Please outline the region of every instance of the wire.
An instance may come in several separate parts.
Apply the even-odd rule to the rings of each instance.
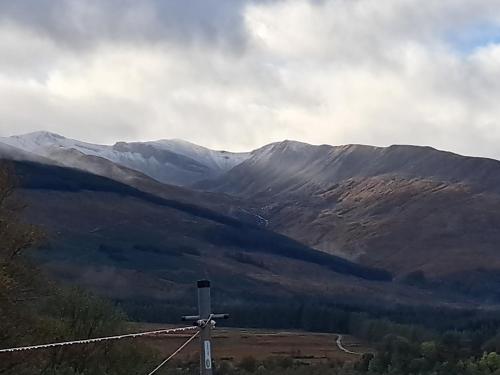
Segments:
[[[133,338],[143,336],[161,334],[165,334],[179,332],[189,330],[198,329],[198,327],[192,326],[186,327],[167,329],[135,333],[113,336],[104,337],[87,339],[70,341],[30,346],[18,347],[4,349],[0,349],[0,353],[22,351],[39,349],[62,346],[80,344],[85,344],[103,341],[112,340],[117,340],[127,338]]]
[[[198,331],[193,335],[183,344],[173,353],[161,363],[153,370],[147,375],[152,375],[171,359],[176,355],[186,346],[201,332],[199,331]]]

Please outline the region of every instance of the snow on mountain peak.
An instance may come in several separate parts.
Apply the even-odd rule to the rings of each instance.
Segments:
[[[222,172],[226,171],[241,163],[250,157],[250,152],[242,152],[242,153],[214,150],[180,139],[165,139],[151,142],[145,142],[157,147],[164,148],[190,158],[198,161],[210,167],[221,171]]]
[[[58,144],[60,141],[65,139],[65,138],[57,134],[44,131],[38,131],[36,132],[28,133],[26,134],[0,138],[0,142],[21,149],[25,151],[30,152],[44,156],[43,150],[48,147],[52,147],[54,144]]]
[[[59,140],[65,139],[66,138],[58,134],[45,131],[37,131],[20,135],[16,135],[8,138],[27,144],[31,143],[40,145],[47,144],[51,144]]]
[[[67,163],[68,152],[79,153],[83,156],[95,156],[106,159],[115,163],[141,172],[162,182],[180,185],[188,185],[197,181],[219,175],[248,159],[251,153],[236,153],[212,150],[180,139],[163,140],[146,142],[118,142],[113,146],[88,143],[64,137],[58,134],[45,131],[39,131],[31,133],[8,137],[0,138],[1,143],[44,157],[63,164]]]
[[[36,139],[65,139],[65,137],[60,135],[59,134],[47,131],[37,131],[33,132],[27,133],[20,135],[15,135],[11,137],[13,138]]]

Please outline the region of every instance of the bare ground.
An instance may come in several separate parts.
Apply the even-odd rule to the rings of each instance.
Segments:
[[[351,354],[340,349],[336,342],[338,335],[331,333],[315,333],[299,331],[280,331],[249,329],[225,328],[217,328],[213,333],[214,356],[215,360],[228,360],[238,362],[244,358],[250,356],[260,360],[272,357],[289,357],[306,362],[312,363],[330,360],[353,361],[359,359],[359,354]],[[167,356],[173,352],[185,341],[191,336],[190,332],[172,335],[162,335],[141,339],[159,351],[162,355]],[[349,335],[342,335],[342,343],[344,348],[357,353],[374,352],[367,344]],[[199,343],[197,339],[186,347],[177,357],[184,359],[196,361],[199,354]],[[157,329],[157,325],[140,325],[141,329]]]

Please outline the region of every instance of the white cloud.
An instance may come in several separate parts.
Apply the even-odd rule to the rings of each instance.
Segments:
[[[421,2],[414,0],[341,0],[321,1],[291,0],[285,1],[251,2],[214,13],[213,26],[187,22],[192,29],[188,40],[178,31],[186,28],[151,12],[155,9],[143,4],[136,19],[132,2],[116,17],[120,22],[112,24],[112,30],[102,29],[110,7],[99,7],[97,2],[77,11],[68,6],[65,27],[69,34],[61,36],[52,29],[43,34],[33,28],[34,21],[24,22],[14,17],[0,26],[0,50],[5,57],[0,60],[0,134],[5,135],[44,128],[95,142],[110,142],[124,139],[183,138],[209,146],[232,149],[247,149],[285,138],[317,143],[364,143],[382,145],[397,143],[425,144],[468,154],[500,157],[500,108],[500,45],[493,43],[464,48],[459,41],[478,28],[500,29],[500,0],[461,1],[449,0]],[[80,49],[69,46],[73,33],[81,46],[81,35],[88,35],[93,42]],[[226,25],[238,25],[235,38],[232,29],[216,26],[218,18]],[[193,19],[201,19],[198,11]]]

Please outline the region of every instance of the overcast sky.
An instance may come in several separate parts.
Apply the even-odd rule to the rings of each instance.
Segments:
[[[409,144],[429,145],[466,154],[500,158],[500,0],[292,0],[288,1],[214,0],[0,0],[0,136],[45,130],[91,142],[112,143],[118,140],[146,140],[166,138],[181,138],[210,147],[244,151],[276,140],[293,139],[316,144],[334,144],[359,143],[376,145]]]

